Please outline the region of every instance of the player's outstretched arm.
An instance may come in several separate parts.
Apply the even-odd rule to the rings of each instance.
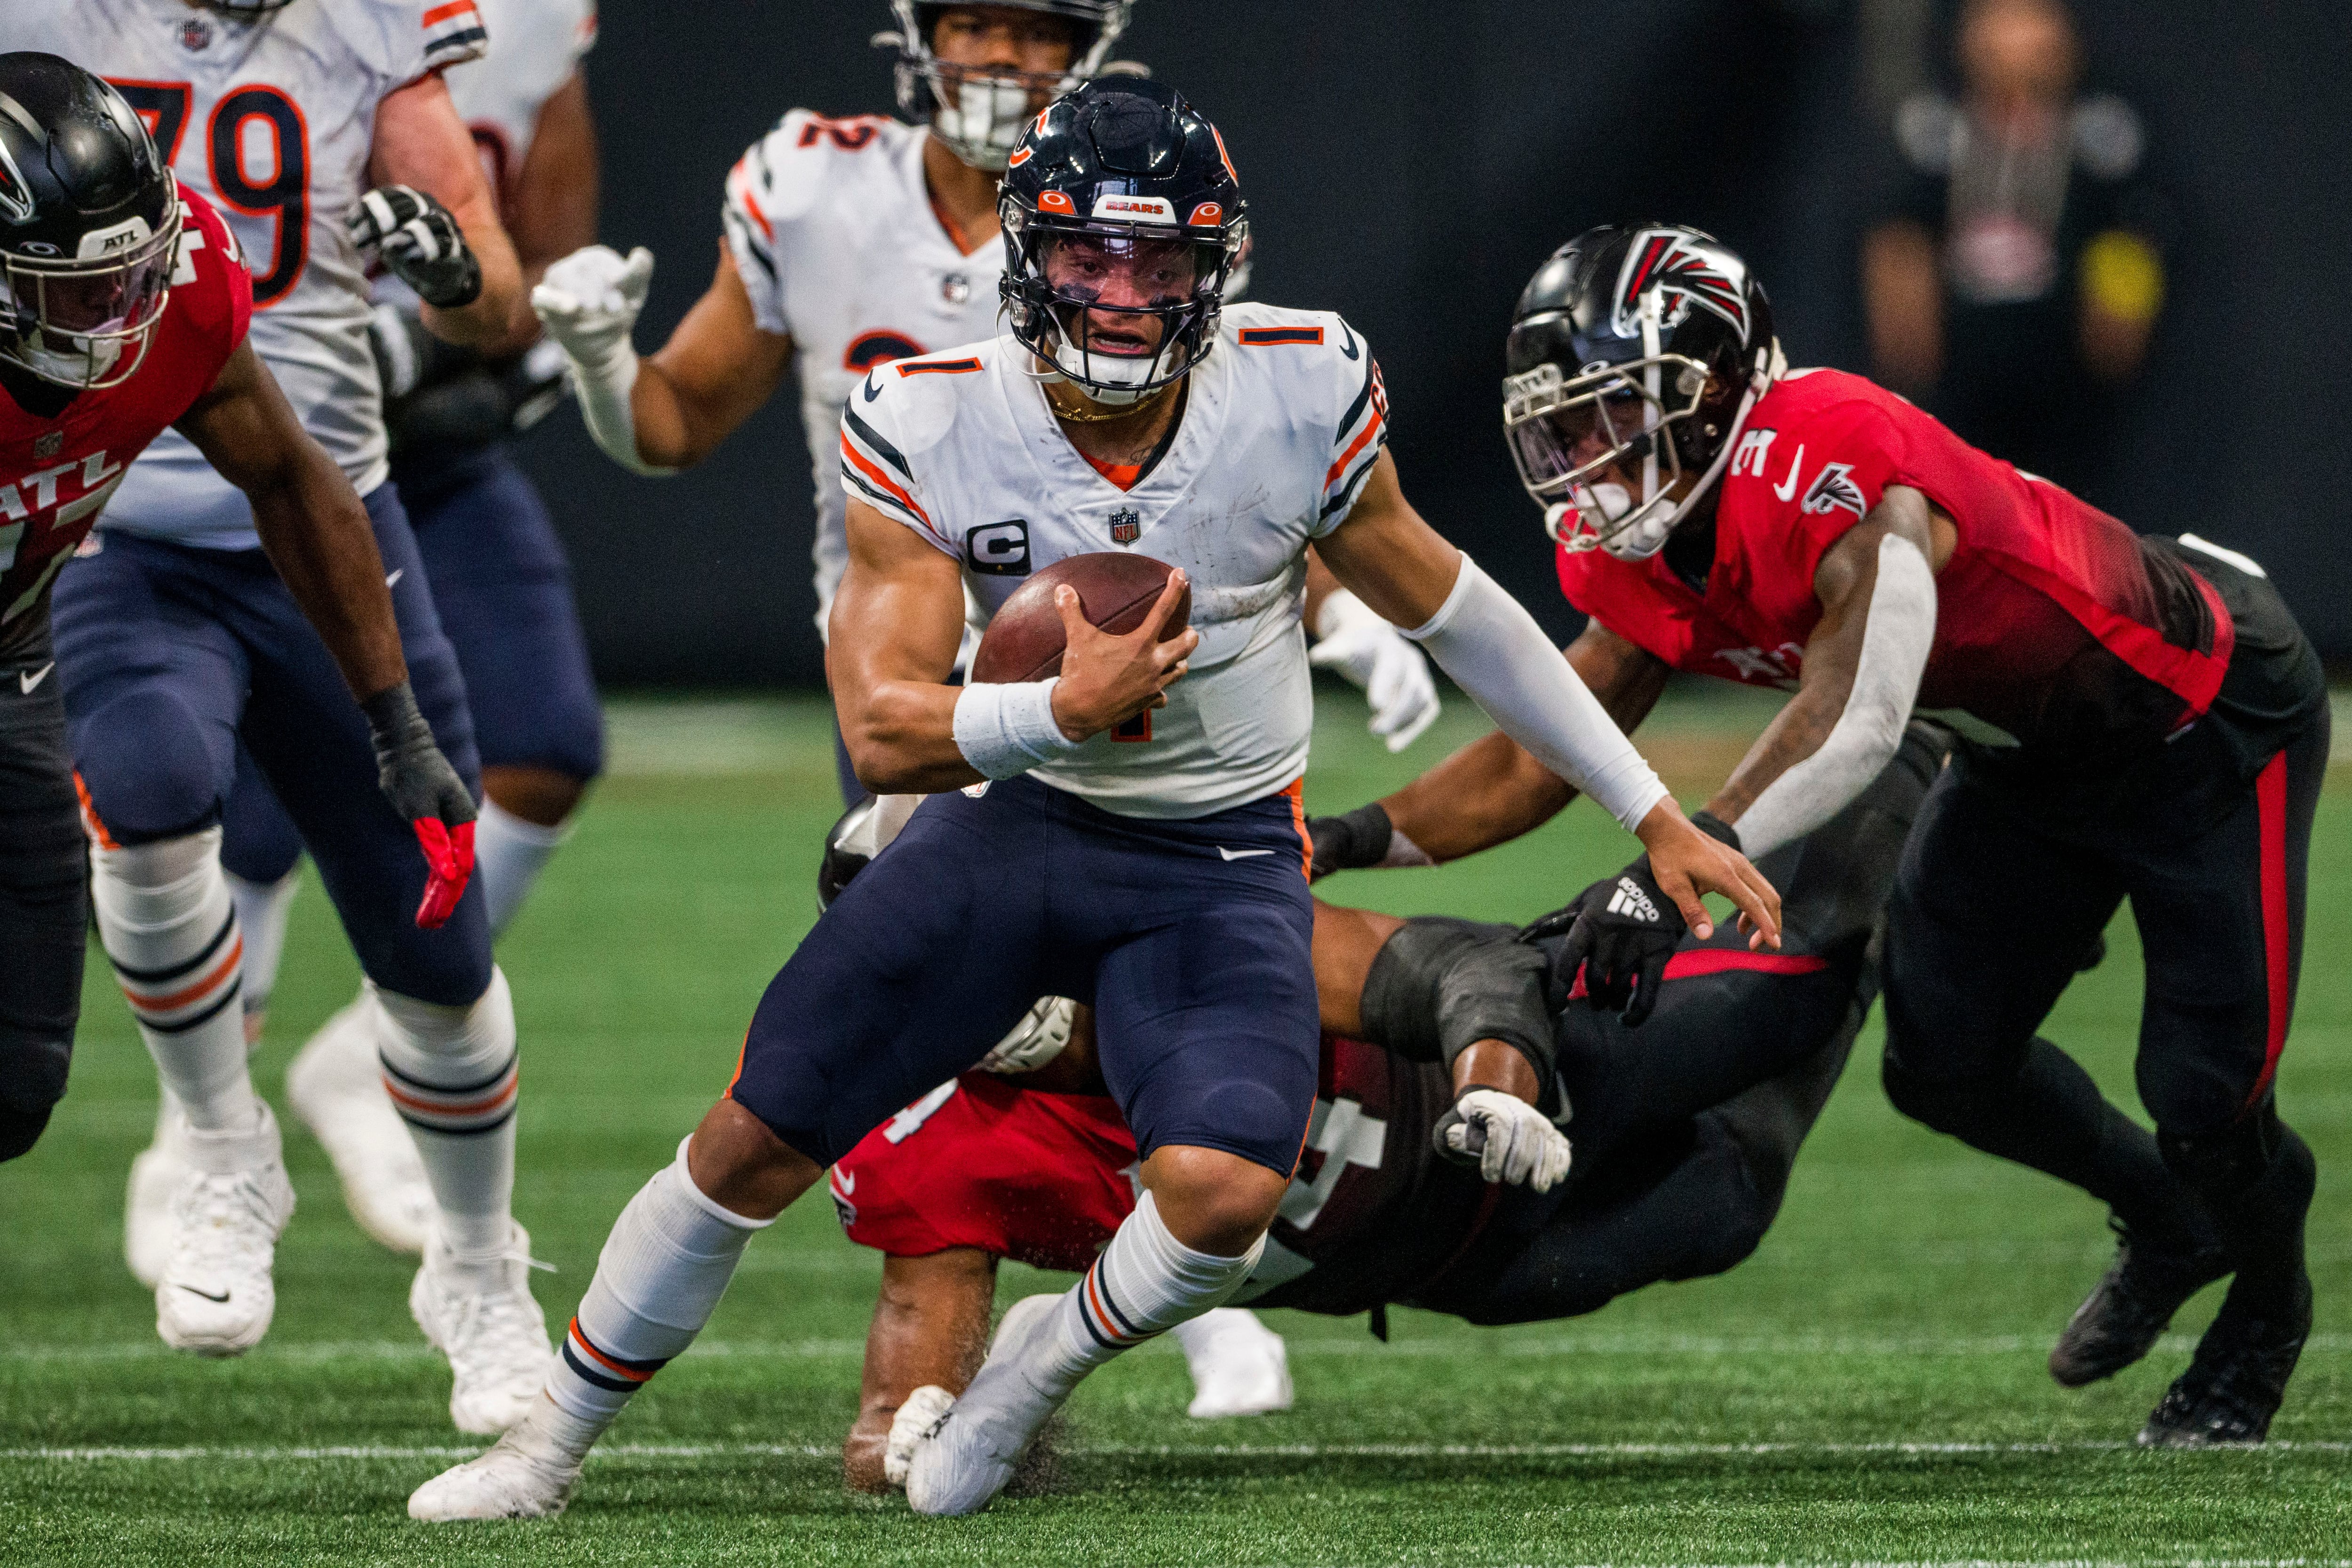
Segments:
[[[1391,457],[1384,452],[1347,518],[1318,544],[1320,554],[1340,582],[1429,650],[1433,658],[1517,744],[1609,810],[1643,842],[1658,889],[1704,936],[1713,930],[1699,894],[1713,891],[1732,899],[1760,945],[1779,943],[1779,896],[1741,853],[1693,827],[1625,736],[1526,612],[1415,513],[1402,495]]]
[[[1496,731],[1462,748],[1402,789],[1342,815],[1310,820],[1317,874],[1361,867],[1441,864],[1508,841],[1546,823],[1578,795],[1575,788],[1536,759],[1507,734]],[[1630,735],[1654,706],[1669,674],[1666,664],[1594,622],[1564,652],[1566,659],[1618,727]]]
[[[568,358],[585,423],[599,447],[625,467],[647,476],[666,475],[698,462],[761,406],[780,384],[794,353],[791,337],[762,330],[731,256],[722,242],[713,282],[656,355],[640,360],[630,338],[647,295],[655,259],[641,246],[625,258],[606,246],[589,246],[551,265],[530,295],[532,309]]]
[[[438,927],[453,914],[472,871],[475,804],[463,781],[440,750],[411,692],[390,592],[366,508],[341,469],[304,429],[248,340],[239,346],[213,384],[175,423],[214,466],[248,497],[259,538],[274,567],[326,645],[371,725],[383,790],[417,835],[431,873],[416,917],[419,926]]]
[[[857,1419],[845,1437],[843,1452],[845,1481],[852,1490],[877,1493],[903,1483],[912,1442],[893,1443],[894,1432],[901,1410],[917,1390],[929,1385],[960,1396],[979,1368],[986,1350],[997,1261],[978,1249],[957,1248],[923,1256],[887,1258],[866,1343]]]
[[[426,327],[449,341],[491,353],[520,348],[534,335],[514,247],[506,233],[473,141],[438,75],[430,75],[386,95],[378,107],[369,172],[377,191],[364,200],[353,221],[366,220],[383,264],[415,286],[425,303]],[[412,215],[407,203],[391,198],[395,190],[427,197],[459,231],[454,256],[449,236],[427,216]],[[479,281],[467,287],[462,256],[470,256]]]
[[[933,792],[1018,774],[1164,701],[1164,689],[1183,674],[1200,635],[1187,626],[1160,640],[1186,584],[1183,572],[1172,571],[1151,614],[1130,634],[1108,635],[1085,621],[1076,591],[1065,586],[1056,596],[1066,638],[1061,674],[1045,682],[946,685],[963,630],[961,572],[956,559],[860,499],[847,501],[848,567],[831,610],[826,667],[843,737],[859,780],[877,794]]]
[[[1937,605],[1934,574],[1938,549],[1932,509],[1920,491],[1890,485],[1877,507],[1824,552],[1814,580],[1823,613],[1804,651],[1801,689],[1769,726],[1706,809],[1735,830],[1745,852],[1759,857],[1826,822],[1874,779],[1899,746],[1933,645]]]

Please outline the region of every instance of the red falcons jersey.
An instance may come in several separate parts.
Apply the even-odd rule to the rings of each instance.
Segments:
[[[849,1239],[894,1256],[918,1256],[965,1246],[1050,1270],[1079,1270],[1089,1265],[1135,1205],[1139,1172],[1136,1145],[1109,1097],[1038,1092],[976,1071],[942,1085],[867,1135],[833,1167],[829,1189]],[[1269,1236],[1264,1260],[1236,1300],[1347,1313],[1417,1289],[1466,1247],[1489,1199],[1475,1174],[1434,1160],[1430,1130],[1450,1101],[1441,1066],[1408,1062],[1370,1044],[1326,1037],[1318,1095],[1302,1158]]]
[[[1960,727],[1980,738],[2021,742],[2026,755],[2077,769],[2124,758],[2190,725],[2214,703],[2232,655],[2234,623],[2215,587],[2177,556],[2060,488],[1969,446],[1914,404],[1853,374],[1818,369],[1786,374],[1757,402],[1721,485],[1713,560],[1702,591],[1694,591],[1661,555],[1628,563],[1599,551],[1558,555],[1559,581],[1572,605],[1675,668],[1790,689],[1799,682],[1804,647],[1822,614],[1813,582],[1823,552],[1876,505],[1890,484],[1917,488],[1957,525],[1957,549],[1937,579],[1937,627],[1917,706],[1968,716]]]
[[[10,396],[0,395],[0,623],[15,622],[40,601],[52,578],[89,532],[132,460],[211,387],[246,334],[252,306],[250,279],[231,235],[212,207],[183,186],[184,227],[168,302],[135,374],[116,386],[80,392],[52,417],[29,412]]]

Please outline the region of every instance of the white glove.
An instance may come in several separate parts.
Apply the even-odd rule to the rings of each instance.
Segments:
[[[887,1485],[904,1488],[917,1446],[934,1431],[955,1404],[955,1396],[940,1385],[928,1385],[916,1388],[896,1412],[885,1444],[884,1474]]]
[[[1480,1088],[1464,1091],[1433,1131],[1437,1153],[1462,1164],[1475,1164],[1484,1181],[1527,1186],[1538,1193],[1549,1191],[1568,1175],[1571,1161],[1571,1145],[1549,1117],[1524,1101],[1496,1090]]]
[[[598,245],[583,248],[553,263],[530,295],[532,308],[549,334],[566,354],[587,426],[601,449],[625,466],[646,476],[674,471],[643,462],[638,453],[629,396],[638,371],[638,359],[629,338],[648,293],[655,261],[649,250],[638,246],[625,260],[608,246]]]
[[[1312,665],[1334,669],[1366,693],[1371,710],[1370,733],[1383,738],[1390,753],[1401,752],[1432,725],[1442,711],[1439,695],[1426,658],[1420,649],[1348,590],[1331,591],[1320,606],[1316,625],[1318,640],[1308,653]]]
[[[1051,996],[1041,998],[1023,1019],[977,1064],[979,1070],[1000,1073],[1024,1073],[1040,1069],[1057,1057],[1067,1047],[1073,1031],[1075,1003],[1070,998]]]

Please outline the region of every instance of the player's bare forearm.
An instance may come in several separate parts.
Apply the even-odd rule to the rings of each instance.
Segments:
[[[1397,830],[1440,864],[1510,841],[1547,822],[1575,798],[1576,790],[1498,730],[1469,745],[1381,803]],[[1670,672],[1664,664],[1594,622],[1564,652],[1568,660],[1620,727],[1630,733],[1646,717],[1663,690]]]
[[[761,330],[731,256],[722,240],[714,281],[659,350],[643,360],[631,392],[631,412],[639,455],[646,463],[667,468],[686,467],[702,459],[762,406],[781,383],[793,355],[792,338]]]
[[[825,663],[844,741],[859,780],[876,793],[928,793],[971,785],[982,778],[961,752],[954,736],[954,711],[961,689],[946,684],[961,641],[963,602],[961,572],[956,561],[863,502],[852,500],[847,508],[848,565],[831,610]]]
[[[482,288],[473,302],[456,308],[424,307],[426,328],[446,340],[491,354],[520,348],[537,335],[537,322],[530,310],[514,247],[505,231],[472,139],[438,75],[425,77],[386,96],[379,106],[371,156],[370,179],[375,185],[407,185],[436,198],[454,217],[481,268]]]
[[[955,1249],[919,1257],[891,1257],[887,1260],[866,1343],[858,1416],[843,1445],[845,1480],[852,1490],[873,1492],[886,1490],[883,1455],[894,1416],[915,1388],[934,1384],[960,1396],[976,1373],[985,1352],[995,1280],[995,1260],[977,1249]]]
[[[334,658],[355,698],[366,699],[407,678],[399,633],[371,524],[362,502],[334,461],[308,435],[249,342],[240,346],[215,382],[176,425],[217,470],[247,496],[264,549]]]
[[[1826,550],[1816,571],[1815,587],[1823,612],[1805,647],[1800,689],[1766,728],[1706,809],[1733,826],[1773,781],[1819,751],[1844,714],[1860,667],[1872,598],[1877,584],[1880,543],[1890,535],[1909,540],[1931,562],[1939,555],[1929,507],[1919,491],[1892,485],[1866,517]]]
[[[516,251],[525,294],[541,279],[551,262],[596,242],[600,193],[598,146],[583,78],[576,69],[543,103],[536,119],[532,139],[513,192],[509,233]],[[538,331],[535,317],[525,324],[531,333]]]

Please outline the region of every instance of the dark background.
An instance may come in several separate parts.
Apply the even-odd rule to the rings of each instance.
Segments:
[[[1498,437],[1501,345],[1517,290],[1551,247],[1591,223],[1656,216],[1709,228],[1750,257],[1771,291],[1791,362],[1864,369],[1853,257],[1874,204],[1878,131],[1863,70],[1865,15],[1857,0],[1142,0],[1120,52],[1147,61],[1220,123],[1242,176],[1258,243],[1254,298],[1344,312],[1379,351],[1393,405],[1393,447],[1409,496],[1564,638],[1576,622],[1550,584],[1549,546]],[[2352,247],[2352,7],[2329,0],[2212,5],[2196,0],[2077,0],[2094,86],[2124,94],[2146,118],[2152,164],[2180,219],[2166,309],[2112,481],[2089,497],[2146,531],[2195,531],[2260,558],[2330,658],[2352,658],[2352,541],[2342,495],[2352,452],[2352,325],[2343,261]],[[811,472],[792,387],[694,472],[660,481],[633,477],[598,455],[568,409],[534,432],[524,450],[570,544],[599,676],[609,684],[814,684],[822,678],[808,565]],[[636,342],[655,349],[710,279],[722,178],[735,156],[791,106],[839,113],[891,110],[887,57],[866,47],[885,5],[608,0],[588,75],[604,154],[604,239],[653,247],[660,263]]]

